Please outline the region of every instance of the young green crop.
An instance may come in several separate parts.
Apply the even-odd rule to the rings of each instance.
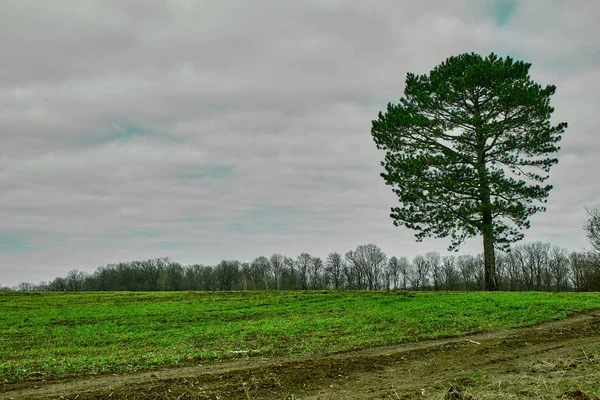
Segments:
[[[423,339],[527,325],[563,317],[572,312],[600,307],[600,293],[559,293],[395,292],[241,292],[77,293],[0,293],[0,383],[12,383],[25,380],[51,379],[100,373],[132,371],[244,357],[330,353]]]

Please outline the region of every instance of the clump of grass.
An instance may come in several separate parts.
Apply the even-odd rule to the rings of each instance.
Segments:
[[[547,399],[582,400],[600,400],[600,354],[587,354],[583,348],[580,357],[565,359],[541,359],[530,362],[516,363],[510,371],[493,373],[485,372],[479,372],[465,375],[456,378],[460,396],[452,397],[447,389],[439,390],[429,390],[425,399],[455,398],[468,399],[522,399],[526,398]]]
[[[335,292],[216,292],[102,293],[0,293],[0,383],[60,378],[112,372],[130,372],[161,367],[245,357],[329,353],[445,336],[527,325],[567,316],[571,312],[600,307],[600,295],[591,293],[521,293],[421,292],[408,296],[393,292]]]

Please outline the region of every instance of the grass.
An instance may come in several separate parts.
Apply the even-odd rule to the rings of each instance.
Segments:
[[[583,350],[581,357],[570,359],[540,360],[527,365],[519,365],[514,371],[490,373],[486,372],[466,375],[456,379],[462,383],[455,386],[462,389],[464,399],[520,399],[524,398],[586,400],[598,399],[600,394],[600,355],[595,353],[586,354]],[[448,388],[442,390],[433,391],[423,398],[427,399],[442,399]]]
[[[570,313],[600,307],[600,293],[539,293],[423,292],[413,293],[391,292],[349,292],[219,292],[101,293],[0,293],[0,384],[16,383],[21,381],[62,378],[72,376],[145,370],[163,366],[172,366],[244,357],[330,353],[417,340],[528,325],[566,316]]]

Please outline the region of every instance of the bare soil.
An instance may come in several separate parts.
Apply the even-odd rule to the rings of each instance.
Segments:
[[[356,399],[557,399],[594,400],[600,393],[600,311],[596,310],[531,327],[501,330],[480,334],[410,343],[330,355],[315,354],[301,357],[245,360],[165,369],[133,374],[86,377],[60,381],[30,381],[17,384],[0,386],[0,399],[275,399],[303,400]]]

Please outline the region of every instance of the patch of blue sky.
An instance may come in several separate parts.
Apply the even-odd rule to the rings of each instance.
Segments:
[[[66,240],[66,235],[61,233],[51,232],[33,231],[31,232],[14,232],[0,233],[0,253],[21,253],[35,251],[63,244]]]
[[[31,251],[37,249],[24,235],[18,234],[0,234],[0,253],[18,253]]]
[[[145,131],[141,128],[132,124],[126,123],[113,123],[114,128],[112,132],[109,139],[117,141],[125,141],[130,140],[139,136],[144,136]]]
[[[116,120],[114,121],[102,122],[110,127],[103,132],[99,133],[80,136],[82,145],[89,146],[99,145],[112,142],[127,142],[139,138],[160,138],[161,140],[176,141],[176,139],[164,133],[161,133],[151,128],[141,126],[126,120]]]
[[[182,218],[183,222],[190,223],[194,223],[199,221],[197,220],[199,220],[197,216],[189,214],[190,215],[184,215]]]
[[[490,12],[495,21],[498,26],[503,27],[508,26],[512,18],[517,10],[519,6],[519,2],[516,0],[496,0],[491,3],[491,7]]]

